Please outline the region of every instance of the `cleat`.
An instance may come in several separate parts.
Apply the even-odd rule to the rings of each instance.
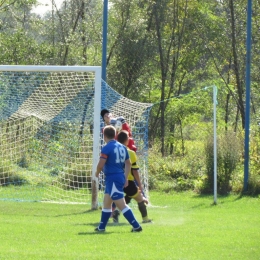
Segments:
[[[135,229],[136,228],[132,228],[131,232],[141,232],[142,231],[142,227],[140,225],[139,227]]]
[[[99,229],[98,227],[94,229],[94,231],[99,232],[104,232],[106,230],[104,229]]]
[[[142,223],[152,223],[152,220],[150,219],[146,219],[148,220],[143,220]]]
[[[112,215],[113,221],[114,223],[118,223],[119,221],[119,216],[120,214],[119,209],[118,211],[117,209],[113,211]]]

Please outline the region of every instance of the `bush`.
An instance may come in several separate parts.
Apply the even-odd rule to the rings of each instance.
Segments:
[[[162,157],[157,147],[155,146],[149,150],[149,189],[153,189],[167,192],[172,191],[180,191],[193,190],[198,191],[203,183],[204,175],[203,157],[202,153],[198,153],[198,145],[190,144],[189,149],[189,153],[187,153],[185,157],[175,157],[171,155],[164,157]]]
[[[5,185],[3,186],[10,185],[20,185],[26,182],[26,180],[19,175],[14,169],[11,163],[7,161],[3,161],[1,162],[0,163],[0,185]]]
[[[217,183],[218,193],[223,194],[223,195],[228,193],[232,190],[231,183],[232,178],[232,174],[238,165],[241,158],[242,150],[242,143],[236,135],[236,133],[228,132],[218,138],[217,147]],[[205,184],[202,190],[204,192],[213,192],[214,180],[214,144],[212,138],[209,138],[205,145],[206,163],[206,171],[207,177],[205,180]]]
[[[57,171],[55,172],[57,176],[56,183],[57,185],[61,185],[62,188],[66,190],[71,189],[79,189],[84,187],[85,188],[91,188],[92,176],[91,177],[92,171],[92,169],[87,170],[84,165],[75,163],[71,164],[70,163],[70,168],[64,169],[60,172],[59,171],[57,175]],[[53,171],[51,174],[53,175]]]
[[[250,144],[250,173],[248,183],[248,189],[247,193],[250,195],[259,195],[260,193],[260,171],[259,167],[260,163],[260,135],[259,128],[257,129],[253,129],[255,130],[254,132],[252,128],[252,133]]]
[[[248,186],[248,194],[251,195],[259,195],[260,193],[260,175],[258,174],[251,174],[249,179]]]

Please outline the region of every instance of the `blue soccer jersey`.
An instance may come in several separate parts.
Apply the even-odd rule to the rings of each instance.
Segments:
[[[119,174],[124,174],[125,161],[130,158],[126,147],[115,140],[111,140],[102,148],[100,158],[102,158],[106,159],[106,162],[104,166],[103,171],[106,177],[109,177],[110,175]]]
[[[105,175],[105,193],[109,194],[112,199],[116,200],[120,199],[124,197],[124,193],[123,189],[125,182],[125,175],[124,173],[125,161],[130,158],[126,147],[115,140],[111,140],[102,148],[100,158],[106,159],[106,162],[103,168],[103,171]]]

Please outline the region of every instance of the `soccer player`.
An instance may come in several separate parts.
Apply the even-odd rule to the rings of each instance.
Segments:
[[[129,125],[123,117],[113,118],[113,116],[111,112],[107,109],[102,109],[100,114],[106,126],[107,125],[111,125],[115,126],[116,121],[119,120],[122,124],[122,130],[126,130],[129,134],[128,148],[136,152],[137,150],[134,140],[132,137],[132,133]],[[116,210],[116,206],[113,202],[112,206],[112,210],[113,214],[111,214],[111,218],[112,218],[114,223],[118,223],[118,218],[120,214],[119,210]],[[117,133],[115,138],[116,140],[117,138]],[[114,212],[115,210],[115,214]]]
[[[129,134],[129,138],[128,147],[129,148],[134,151],[136,152],[137,151],[137,147],[136,146],[133,138],[132,137],[132,133],[129,125],[126,121],[124,117],[120,116],[121,117],[113,118],[112,112],[111,114],[110,111],[106,109],[102,109],[100,114],[103,119],[105,123],[105,125],[111,125],[115,126],[116,121],[120,121],[122,125],[122,130],[126,130]],[[116,138],[117,140],[117,135]]]
[[[94,231],[101,232],[105,231],[106,226],[111,214],[112,210],[112,202],[114,202],[119,209],[120,209],[124,216],[132,226],[132,232],[138,232],[142,231],[142,228],[134,216],[132,211],[129,207],[125,202],[123,188],[128,185],[128,175],[131,169],[131,165],[128,152],[126,147],[115,140],[116,132],[115,128],[112,126],[106,126],[103,132],[106,145],[102,148],[100,158],[97,167],[95,176],[98,177],[100,172],[103,171],[105,175],[105,191],[103,203],[103,207],[101,216],[101,220],[99,225]]]
[[[138,204],[138,208],[141,214],[143,219],[142,223],[150,223],[153,221],[152,220],[148,218],[147,210],[146,206],[147,200],[142,194],[143,189],[139,173],[139,167],[137,164],[137,157],[134,151],[128,149],[129,157],[130,155],[131,166],[131,170],[129,170],[128,179],[128,186],[124,187],[124,191],[126,195],[125,198],[126,204],[129,204],[131,199],[132,198],[136,200]],[[123,130],[118,134],[117,138],[118,142],[119,142],[127,147],[128,141],[129,139],[128,132],[124,130]],[[113,215],[118,215],[118,213],[116,209],[113,213]],[[136,184],[137,181],[137,186]]]

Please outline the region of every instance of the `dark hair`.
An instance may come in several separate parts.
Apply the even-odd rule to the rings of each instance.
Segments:
[[[110,111],[106,109],[102,109],[100,114],[104,121],[104,116],[106,113],[110,113]]]
[[[116,129],[111,125],[106,126],[104,128],[104,132],[103,130],[104,136],[105,136],[109,139],[114,139],[116,135]]]
[[[123,144],[129,139],[129,133],[125,130],[121,130],[123,131],[120,131],[117,137],[117,141]]]

